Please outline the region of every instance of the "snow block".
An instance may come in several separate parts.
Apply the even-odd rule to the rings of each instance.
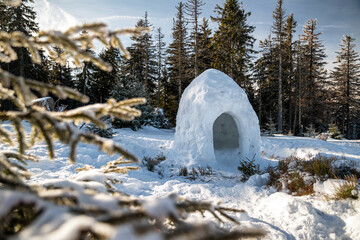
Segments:
[[[234,167],[239,165],[239,160],[246,159],[251,159],[255,156],[259,156],[260,132],[258,117],[252,107],[244,90],[237,85],[229,76],[215,69],[208,69],[192,81],[190,85],[184,90],[178,109],[174,148],[181,155],[177,158],[187,166],[194,165],[208,165],[214,167],[226,165]]]

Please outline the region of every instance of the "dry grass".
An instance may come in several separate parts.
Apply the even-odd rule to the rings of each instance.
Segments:
[[[334,157],[325,157],[321,155],[317,155],[316,157],[311,160],[307,161],[302,161],[301,165],[303,166],[304,170],[312,175],[319,177],[321,180],[325,180],[331,177],[335,177],[336,175],[336,170],[332,163],[338,159]]]
[[[314,182],[337,178],[347,180],[337,191],[337,199],[349,198],[355,198],[354,194],[350,194],[356,188],[354,184],[360,176],[360,174],[357,170],[356,164],[351,161],[346,160],[342,165],[336,164],[339,159],[332,157],[326,157],[321,155],[317,155],[312,160],[306,160],[295,157],[292,156],[278,162],[278,166],[274,167],[269,167],[266,172],[270,175],[267,185],[274,187],[279,191],[283,190],[287,190],[296,196],[308,195],[314,193],[313,186]]]
[[[345,181],[341,183],[336,187],[335,188],[334,198],[338,200],[341,199],[346,199],[350,198],[353,199],[357,199],[359,198],[357,189],[358,183],[358,178],[354,175],[347,175],[349,176],[345,176]]]
[[[286,185],[287,189],[291,192],[294,194],[292,195],[298,196],[309,195],[313,193],[313,183],[307,183],[305,182],[303,177],[298,173],[296,172],[294,172],[288,175],[288,182]]]

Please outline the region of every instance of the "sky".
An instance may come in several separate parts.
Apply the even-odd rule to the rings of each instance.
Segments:
[[[177,0],[35,0],[34,6],[38,16],[38,21],[41,29],[51,29],[64,30],[75,24],[87,23],[100,21],[108,24],[111,29],[115,29],[127,27],[133,27],[139,19],[143,17],[147,10],[150,23],[152,23],[154,28],[161,27],[165,35],[165,39],[168,43],[171,42],[171,30],[176,11],[175,7],[179,1]],[[302,27],[308,19],[318,19],[318,30],[323,33],[320,38],[325,46],[328,64],[327,68],[331,69],[336,56],[343,35],[350,35],[356,38],[356,51],[360,53],[360,0],[284,0],[284,7],[286,10],[286,14],[294,13],[295,20],[299,23],[295,34],[296,38],[302,33]],[[244,8],[247,12],[252,12],[248,20],[250,24],[256,27],[255,31],[253,35],[257,40],[264,40],[269,34],[273,20],[272,13],[275,8],[277,0],[243,0]],[[214,9],[217,4],[222,6],[225,0],[204,0],[205,4],[202,9],[202,13],[201,17],[210,18],[210,16],[215,16]],[[130,45],[130,38],[123,37],[122,40],[125,45]],[[217,25],[211,22],[210,26],[215,30]],[[255,44],[255,49],[258,49],[258,41]]]

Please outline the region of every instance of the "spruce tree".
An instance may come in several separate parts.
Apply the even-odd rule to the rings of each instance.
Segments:
[[[90,81],[94,78],[94,72],[96,68],[96,67],[93,62],[84,62],[81,67],[77,69],[77,73],[75,77],[74,85],[76,89],[80,92],[85,95],[88,95],[90,99],[91,104],[92,103],[97,102],[94,100],[94,96],[91,93],[90,85]],[[90,55],[94,57],[95,57],[95,53],[91,48],[90,46],[86,46],[85,52]],[[87,37],[88,33],[88,32],[84,31],[80,34],[84,37]]]
[[[51,59],[45,54],[44,50],[39,50],[40,57],[41,59],[41,63],[35,63],[34,66],[34,74],[36,80],[47,83],[50,82],[51,66]]]
[[[93,79],[91,79],[89,83],[91,94],[88,94],[93,97],[92,101],[95,103],[103,103],[107,101],[111,96],[112,90],[118,79],[118,71],[119,67],[118,65],[120,57],[120,51],[115,48],[110,48],[102,51],[99,56],[102,60],[108,63],[112,66],[112,71],[105,71],[97,67],[94,70],[93,75]]]
[[[185,7],[186,14],[189,16],[190,21],[193,25],[192,31],[190,35],[190,39],[192,47],[193,69],[194,76],[197,77],[199,74],[198,65],[199,67],[199,59],[198,61],[199,53],[199,44],[200,40],[198,36],[199,36],[199,28],[198,23],[199,17],[201,13],[201,7],[206,4],[201,0],[187,0]]]
[[[324,47],[321,40],[319,38],[322,32],[317,32],[316,25],[317,27],[317,20],[312,19],[307,21],[303,28],[303,34],[301,39],[303,46],[303,52],[304,56],[303,63],[304,67],[302,69],[303,79],[302,90],[304,94],[303,103],[303,121],[306,127],[313,123],[315,128],[322,128],[327,125],[326,114],[325,99],[327,95],[325,91],[326,79],[326,71],[324,68],[325,63],[324,59],[326,56]],[[318,129],[323,130],[325,129]]]
[[[212,51],[211,32],[207,18],[203,18],[198,37],[199,39],[197,48],[198,50],[198,57],[197,55],[198,63],[198,73],[200,74],[211,67],[212,59],[211,57]]]
[[[156,83],[157,87],[156,94],[156,105],[159,109],[160,105],[160,102],[162,90],[164,86],[163,78],[162,76],[164,64],[165,54],[165,48],[166,44],[163,40],[165,35],[161,32],[161,28],[158,28],[157,31],[155,38],[156,40],[156,46],[157,70]]]
[[[278,115],[277,119],[278,121],[278,131],[283,133],[283,48],[285,33],[284,29],[285,21],[285,11],[283,7],[283,0],[278,0],[276,8],[274,12],[273,11],[273,16],[274,22],[272,26],[272,32],[274,36],[273,40],[275,44],[278,64],[278,70],[277,74],[278,84],[278,105],[277,103]]]
[[[170,83],[168,85],[168,90],[172,97],[171,97],[167,114],[172,124],[176,123],[175,122],[177,109],[183,91],[187,86],[190,82],[191,78],[189,75],[190,62],[189,51],[189,41],[187,31],[187,24],[184,13],[185,5],[181,2],[176,6],[177,12],[176,17],[173,21],[172,36],[173,40],[170,44],[167,50],[168,58],[167,56],[168,71]]]
[[[50,83],[69,87],[74,87],[74,82],[72,78],[71,71],[71,69],[68,62],[66,62],[65,66],[61,64],[54,61],[50,61],[50,72],[49,81]],[[64,51],[57,47],[54,47],[54,52],[59,56],[63,53],[63,52]]]
[[[293,129],[293,133],[300,136],[303,136],[302,114],[303,92],[302,87],[303,89],[303,75],[304,77],[303,69],[305,69],[304,58],[305,60],[303,48],[300,37],[299,35],[299,40],[295,41],[294,52],[295,63],[294,74],[296,85],[295,91],[296,101],[296,107],[294,115]]]
[[[350,138],[352,129],[350,125],[356,123],[356,112],[360,110],[360,102],[358,97],[360,93],[360,71],[359,54],[355,52],[354,47],[355,49],[355,40],[352,36],[345,35],[340,44],[340,49],[337,53],[336,66],[331,74],[335,85],[335,89],[336,94],[334,94],[335,98],[336,108],[335,116],[337,120],[341,127],[340,128],[342,134],[348,138]]]
[[[303,132],[302,125],[302,84],[303,73],[302,71],[304,62],[303,59],[304,59],[303,48],[301,44],[300,37],[300,35],[298,40],[294,41],[294,67],[293,71],[294,77],[294,86],[295,84],[294,93],[294,116],[292,128],[292,132],[296,135],[302,136]]]
[[[155,87],[156,75],[157,71],[156,68],[157,64],[155,60],[155,51],[156,51],[153,40],[151,32],[148,32],[140,36],[135,36],[131,37],[132,43],[128,50],[132,56],[128,63],[130,73],[136,81],[140,81],[143,85],[145,93],[144,97],[145,97],[149,100],[153,100],[155,92]],[[147,12],[145,12],[145,16],[137,22],[136,27],[147,28],[152,28],[148,18]]]
[[[285,114],[284,116],[287,121],[287,129],[293,133],[294,133],[293,124],[295,117],[294,113],[296,108],[296,93],[295,70],[295,43],[293,34],[295,33],[297,24],[292,13],[285,20],[284,30],[285,34],[283,50],[283,79],[284,79],[283,83],[284,99],[283,98],[284,104]],[[286,122],[285,125],[286,128]]]
[[[118,63],[119,68],[117,74],[118,78],[111,89],[111,97],[119,101],[134,98],[138,98],[146,96],[146,89],[144,88],[144,84],[141,79],[134,78],[131,74],[131,61],[127,60],[124,56],[120,55]],[[144,125],[153,125],[154,113],[152,104],[148,102],[138,107],[138,109],[142,111],[142,115],[130,122],[119,119],[115,119],[112,123],[113,127],[118,128],[130,128],[134,131],[140,129]]]
[[[22,0],[20,5],[16,7],[6,5],[3,0],[0,3],[0,8],[1,12],[0,19],[0,29],[9,33],[12,32],[17,31],[21,32],[27,36],[30,36],[34,34],[38,31],[38,25],[35,20],[36,18],[36,14],[32,7],[28,5],[34,1],[32,0]],[[1,67],[16,75],[31,78],[36,78],[36,71],[35,66],[31,59],[31,56],[29,50],[23,47],[13,48],[18,56],[17,60],[6,63],[2,63]]]
[[[9,33],[19,31],[28,36],[35,34],[38,30],[38,26],[35,21],[36,17],[36,13],[32,10],[34,9],[27,4],[34,2],[32,0],[23,0],[19,6],[13,6],[7,5],[7,2],[3,0],[0,0],[0,30]],[[0,68],[18,76],[29,77],[27,78],[37,79],[37,77],[41,77],[41,81],[47,82],[46,76],[47,66],[40,66],[39,64],[33,63],[31,57],[30,53],[28,49],[23,47],[14,47],[13,49],[18,57],[16,60],[8,60],[4,62],[0,61]],[[5,110],[13,109],[14,107],[13,103],[5,99],[0,100],[0,109]],[[42,58],[46,57],[43,54],[41,57]]]
[[[245,11],[242,4],[237,0],[226,0],[223,6],[216,5],[215,9],[216,17],[212,17],[212,21],[218,23],[218,29],[216,30],[212,39],[213,42],[212,67],[217,69],[227,74],[232,78],[250,95],[252,90],[249,75],[251,64],[251,55],[253,52],[253,44],[255,40],[251,34],[252,34],[255,28],[247,23],[247,19],[250,15],[250,12]]]
[[[260,125],[264,130],[267,126],[267,116],[272,114],[277,105],[276,99],[277,89],[276,75],[277,71],[277,67],[275,53],[275,47],[274,49],[271,34],[263,41],[260,40],[259,46],[261,50],[260,51],[261,56],[260,56],[255,63],[254,72],[254,77],[259,87],[257,92],[258,104],[258,114]]]
[[[119,100],[136,97],[143,97],[147,99],[147,104],[141,106],[140,108],[143,113],[141,117],[136,119],[130,123],[125,121],[116,121],[114,124],[115,127],[130,127],[134,130],[140,129],[142,125],[151,125],[154,117],[152,104],[157,102],[157,95],[158,67],[157,50],[151,32],[148,32],[142,35],[132,36],[131,39],[133,41],[127,49],[131,55],[131,59],[120,58],[119,65],[119,79],[115,86],[112,97]],[[145,17],[137,22],[136,27],[151,29],[151,25],[149,21],[147,13],[145,13]]]
[[[56,62],[50,58],[49,63],[49,83],[51,83],[57,85],[65,86],[71,88],[76,89],[76,85],[75,80],[72,74],[73,69],[69,66],[69,62],[67,60],[65,63],[61,64],[57,62]],[[78,104],[77,102],[71,99],[67,99],[65,100],[59,100],[58,104],[61,105],[61,104],[65,105],[67,109],[71,109],[79,105]],[[58,56],[54,58],[59,58],[60,55],[64,53],[65,52],[58,47],[53,47],[53,54],[57,55]],[[55,99],[57,102],[56,98]]]

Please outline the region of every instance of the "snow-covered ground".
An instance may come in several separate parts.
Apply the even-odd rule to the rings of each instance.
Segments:
[[[116,178],[122,182],[115,185],[122,192],[146,198],[151,195],[161,197],[176,193],[188,198],[222,203],[222,205],[246,210],[248,213],[239,213],[236,217],[241,223],[241,227],[262,227],[267,233],[265,239],[360,239],[360,200],[343,200],[339,201],[331,200],[319,192],[309,196],[295,197],[283,192],[276,192],[273,188],[266,188],[267,175],[255,175],[243,184],[240,180],[241,175],[236,169],[239,163],[234,161],[234,171],[225,171],[214,169],[214,174],[192,180],[178,175],[179,167],[176,163],[177,155],[172,149],[174,142],[174,130],[161,130],[150,127],[146,127],[136,132],[129,129],[115,130],[114,140],[136,155],[141,159],[145,156],[154,157],[162,153],[166,159],[155,172],[150,172],[144,167],[139,170],[131,171],[127,174],[119,174]],[[302,138],[287,136],[275,136],[273,137],[262,137],[261,148],[263,162],[262,167],[275,163],[280,159],[291,155],[306,158],[312,155],[320,154],[355,160],[360,164],[360,141],[334,140],[323,141],[310,138]],[[110,157],[91,146],[80,144],[78,150],[77,164],[70,165],[67,159],[69,149],[60,143],[56,143],[56,151],[57,159],[52,161],[47,160],[47,152],[45,144],[38,144],[29,152],[43,157],[39,163],[30,163],[28,167],[33,176],[30,181],[34,183],[43,183],[52,179],[69,179],[79,174],[74,170],[86,164],[99,168],[110,160],[115,160],[117,156]],[[162,174],[157,173],[160,169]]]

